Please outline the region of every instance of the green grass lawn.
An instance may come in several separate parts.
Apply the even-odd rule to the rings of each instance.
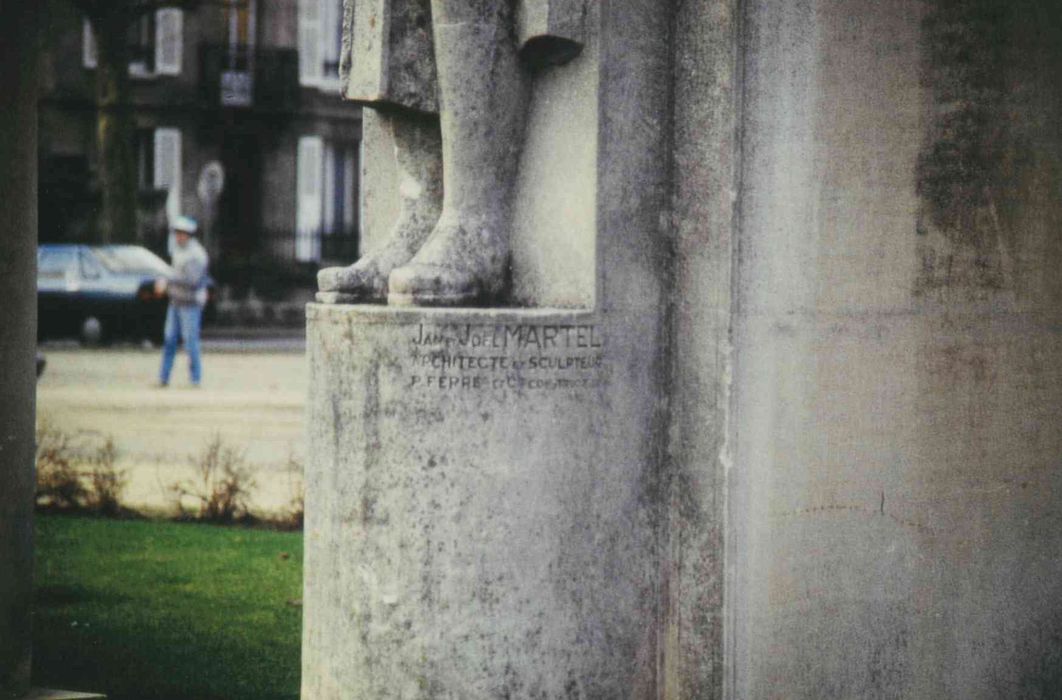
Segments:
[[[34,680],[36,685],[105,692],[113,700],[273,700],[297,698],[299,687],[301,609],[292,603],[301,598],[302,534],[150,521],[117,521],[77,517],[41,516],[37,520],[36,610],[34,640]]]

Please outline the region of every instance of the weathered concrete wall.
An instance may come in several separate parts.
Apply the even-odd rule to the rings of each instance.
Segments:
[[[513,300],[517,305],[573,308],[592,308],[595,302],[597,271],[596,267],[598,139],[597,123],[599,118],[597,101],[600,45],[597,31],[588,32],[586,45],[578,60],[542,70],[535,75],[525,143],[515,194],[514,228],[512,236]],[[587,21],[595,25],[601,21],[595,5],[590,10]]]
[[[362,123],[360,195],[361,235],[360,245],[362,253],[373,251],[387,242],[391,229],[399,214],[399,178],[393,137],[389,117],[371,108],[362,110]]]
[[[651,357],[637,357],[624,339],[626,320],[587,313],[487,311],[393,310],[384,307],[310,306],[308,345],[311,365],[310,450],[307,497],[303,694],[304,699],[383,698],[617,697],[653,697],[656,657],[655,501],[647,491],[654,446],[642,440],[653,424]],[[578,364],[546,367],[535,362],[567,363],[573,357]]]
[[[992,0],[793,0],[749,0],[744,16],[744,159],[734,289],[733,465],[730,478],[729,603],[732,698],[952,698],[1057,697],[1062,682],[1062,433],[1055,428],[1062,409],[1062,113],[1062,19],[1056,2]]]
[[[663,557],[667,619],[662,698],[719,698],[723,690],[725,478],[729,393],[731,273],[738,161],[737,0],[674,3],[673,25],[673,96],[672,221],[674,241],[670,323],[671,379],[668,389],[670,400],[670,442],[664,477],[668,479],[666,548]]]
[[[0,699],[20,697],[28,688],[30,670],[33,549],[32,530],[34,471],[37,185],[36,171],[37,97],[37,4],[6,1],[0,2],[0,26],[20,28],[18,32],[8,31],[0,45],[0,164],[0,247],[0,330],[0,502]]]

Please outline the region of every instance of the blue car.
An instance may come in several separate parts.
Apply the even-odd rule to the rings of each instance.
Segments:
[[[155,292],[155,279],[172,274],[172,268],[158,256],[141,246],[124,245],[43,244],[38,249],[38,339],[73,337],[90,344],[120,339],[161,341],[167,303],[166,295]],[[207,317],[213,308],[213,284],[209,284]]]

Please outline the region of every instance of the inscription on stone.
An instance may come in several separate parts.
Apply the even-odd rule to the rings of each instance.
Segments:
[[[601,330],[596,324],[453,324],[433,325],[421,324],[413,328],[409,341],[409,388],[428,390],[476,390],[549,391],[597,387],[607,382],[609,368],[605,359],[605,340]]]

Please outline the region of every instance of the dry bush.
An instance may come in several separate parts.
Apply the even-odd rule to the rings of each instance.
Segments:
[[[216,434],[200,454],[191,456],[190,461],[196,472],[196,479],[173,483],[169,489],[174,498],[181,518],[225,524],[249,518],[247,499],[255,485],[243,454],[232,447],[225,444],[220,435]],[[188,511],[184,506],[187,499],[199,504],[195,512]]]
[[[90,468],[88,472],[89,485],[86,496],[86,504],[89,509],[99,514],[113,517],[122,514],[125,510],[122,505],[122,496],[128,480],[127,473],[116,467],[118,451],[112,437],[108,436],[89,458]]]
[[[82,507],[86,494],[77,465],[81,460],[75,441],[69,434],[47,423],[42,423],[37,426],[36,437],[36,502],[38,506],[62,510],[74,510]]]
[[[125,512],[121,500],[127,479],[124,471],[118,469],[116,465],[118,453],[113,437],[104,437],[102,444],[87,449],[84,442],[43,421],[37,428],[36,439],[37,443],[36,456],[37,475],[36,484],[36,502],[39,507],[67,511],[89,511],[108,516],[116,516]]]
[[[304,500],[304,484],[303,477],[304,473],[303,464],[293,455],[289,455],[286,468],[291,497],[287,511],[279,524],[288,529],[297,530],[302,529],[304,522],[305,505]]]

